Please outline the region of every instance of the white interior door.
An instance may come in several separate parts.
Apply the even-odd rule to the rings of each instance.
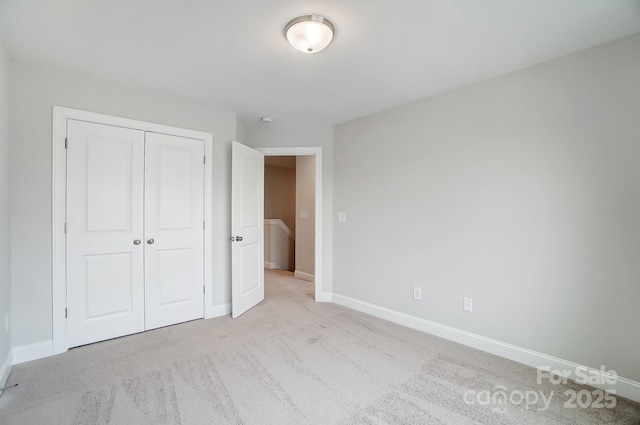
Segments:
[[[142,331],[144,330],[144,284],[143,243],[144,147],[144,132],[112,126],[68,120],[67,177],[67,270],[68,346],[72,347]]]
[[[204,317],[204,308],[204,232],[204,141],[155,133],[146,133],[145,160],[145,312],[146,330]]]
[[[263,231],[264,215],[264,154],[235,141],[232,146],[232,252],[232,317],[236,318],[264,299],[264,235]]]

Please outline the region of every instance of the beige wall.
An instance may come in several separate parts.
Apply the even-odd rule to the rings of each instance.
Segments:
[[[627,378],[639,381],[640,263],[640,34],[635,35],[474,85],[339,125],[334,130],[334,210],[347,212],[348,222],[334,224],[334,292],[353,298],[598,369],[601,364]],[[473,298],[474,313],[463,312],[462,297]],[[412,300],[413,286],[422,287],[422,302]]]
[[[0,43],[0,387],[4,387],[4,379],[2,365],[6,362],[11,350],[10,332],[5,332],[5,317],[11,314],[11,307],[10,303],[11,297],[10,248],[10,163],[9,158],[10,154],[9,121],[9,59],[3,47]]]
[[[213,133],[214,143],[213,160],[213,213],[211,218],[213,225],[213,293],[207,294],[208,302],[216,306],[230,303],[230,247],[228,241],[230,231],[230,145],[236,134],[236,117],[232,112],[145,93],[123,86],[65,75],[26,64],[13,62],[11,66],[11,147],[12,293],[13,324],[12,341],[13,347],[46,341],[52,339],[51,248],[51,169],[52,109],[54,105]]]
[[[315,240],[314,236],[315,232],[315,156],[296,156],[296,233],[295,256],[295,271],[313,276],[315,273]],[[306,214],[306,218],[303,218],[303,214]]]
[[[264,219],[281,219],[290,229],[295,235],[296,183],[296,169],[273,166],[265,166],[264,182],[265,188],[265,205],[264,203],[265,214]]]

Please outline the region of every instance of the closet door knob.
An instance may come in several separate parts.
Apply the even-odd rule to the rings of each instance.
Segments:
[[[148,244],[153,244],[155,242],[153,238],[149,239],[147,241]]]
[[[139,239],[135,239],[133,242],[134,245],[139,245],[141,242],[141,240]]]

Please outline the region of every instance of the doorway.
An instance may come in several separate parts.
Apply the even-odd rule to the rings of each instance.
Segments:
[[[268,148],[254,149],[234,140],[232,147],[231,222],[231,250],[232,268],[231,272],[232,305],[231,312],[233,319],[238,317],[264,299],[264,170],[265,156],[297,156],[314,157],[315,169],[314,211],[315,215],[314,232],[314,263],[315,269],[313,298],[317,301],[331,301],[331,297],[322,291],[322,256],[321,252],[322,242],[322,148]]]
[[[313,239],[312,243],[313,247],[313,272],[308,275],[306,280],[312,280],[314,283],[314,297],[316,301],[330,301],[323,296],[322,237],[322,148],[318,147],[282,147],[278,148],[258,148],[257,150],[263,153],[265,157],[294,157],[298,158],[303,157],[309,160],[313,159],[313,183],[314,187],[313,194]],[[299,210],[296,214],[298,218],[303,210]],[[310,211],[307,208],[307,224]],[[300,272],[297,277],[304,278]]]
[[[265,156],[264,181],[264,235],[265,269],[277,269],[291,271],[295,277],[314,283],[315,266],[315,156]]]

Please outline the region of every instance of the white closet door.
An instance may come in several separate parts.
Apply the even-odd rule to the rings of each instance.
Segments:
[[[143,239],[144,132],[112,126],[68,120],[67,178],[67,274],[68,346],[72,347],[142,331],[144,330],[144,291],[143,260],[144,244],[135,242]]]
[[[204,252],[203,225],[204,193],[204,141],[147,132],[146,137],[145,168],[145,265],[146,330],[203,317],[204,307]]]

